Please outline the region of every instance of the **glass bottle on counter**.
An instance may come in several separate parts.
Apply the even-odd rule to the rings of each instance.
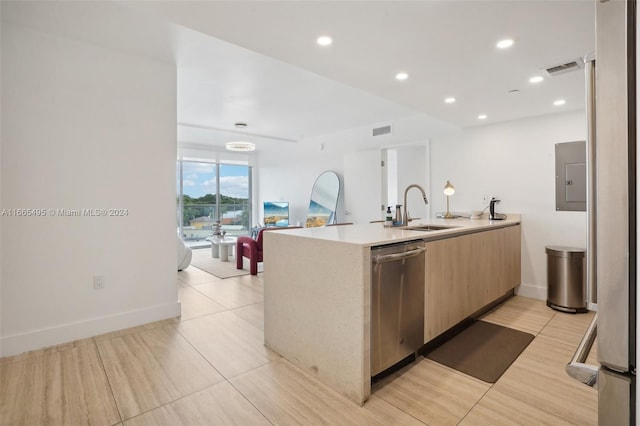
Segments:
[[[391,208],[389,205],[387,208],[385,220],[384,225],[386,227],[392,227],[393,225],[393,219],[392,215]]]

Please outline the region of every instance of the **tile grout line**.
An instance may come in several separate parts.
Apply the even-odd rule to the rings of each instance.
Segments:
[[[122,418],[122,415],[120,416],[122,420],[121,421],[124,425],[124,422],[157,409],[161,408],[183,399],[187,397],[210,388],[211,387],[227,381],[225,377],[194,347],[188,340],[175,326],[175,324],[166,324],[166,326],[170,326],[174,328],[183,339],[210,365],[224,380],[220,382],[211,384],[200,389],[190,392],[175,399],[170,401],[166,402],[130,417]],[[140,334],[149,330],[140,330],[140,331],[126,335],[129,336],[136,334]],[[121,337],[120,335],[115,337]],[[115,400],[115,394],[114,397]]]
[[[263,332],[263,329],[248,321],[233,312],[235,310],[250,306],[259,304],[264,302],[258,302],[231,308],[228,307],[205,294],[193,286],[190,286],[195,290],[202,295],[212,301],[219,304],[225,308],[225,310],[182,321],[179,322],[188,322],[194,320],[216,315],[226,312],[230,313],[239,320],[260,331]],[[200,351],[176,326],[176,324],[171,324],[176,330],[187,342],[210,366],[216,370],[225,381],[235,388],[231,382],[231,379],[250,372],[262,367],[270,363],[283,358],[278,354],[279,358],[269,361],[264,364],[257,366],[249,370],[232,377],[227,377],[218,370],[209,359],[205,356]],[[239,282],[249,288],[253,289],[254,288]],[[243,397],[248,400],[246,396],[240,392]],[[264,415],[259,409],[258,411],[264,416]],[[210,283],[202,283],[206,285]]]
[[[196,286],[191,286],[191,288],[207,298],[215,303],[220,305],[226,309],[227,310],[231,310],[247,306],[258,303],[263,303],[261,302],[253,302],[248,304],[235,307],[229,307],[222,302],[215,299],[208,295],[202,291],[196,288]],[[256,289],[252,287],[242,283],[239,283],[245,287],[250,289],[256,291]],[[205,283],[197,284],[197,286],[209,284],[216,284],[212,282],[209,282]]]
[[[425,425],[426,426],[430,426],[429,423],[426,423],[412,414],[406,411],[389,401],[380,396],[378,396],[372,393],[369,397],[374,396],[400,411],[401,412],[421,423]],[[360,408],[364,409],[364,406]],[[368,400],[364,403],[368,402]]]
[[[533,343],[536,339],[541,338],[545,339],[547,337],[541,334],[544,330],[551,322],[555,318],[558,313],[554,311],[553,314],[545,323],[535,335],[534,340],[530,343]],[[465,415],[458,423],[459,425],[471,412],[485,397],[488,392],[500,381],[502,377],[495,383],[490,385],[490,387],[487,391]],[[519,401],[524,404],[531,406],[529,401],[523,400],[519,398],[515,398]],[[541,410],[551,415],[557,415],[553,412],[542,409]],[[524,350],[516,359],[516,360],[520,358],[524,354]],[[499,390],[494,391],[501,394],[505,394]],[[508,370],[504,372],[506,374],[511,367],[511,365]]]
[[[506,374],[516,361],[521,357],[524,352],[523,350],[518,356],[498,380],[494,383],[489,383],[489,387],[487,389],[483,394],[457,423],[459,425],[471,412],[485,397],[490,390],[493,389],[494,385],[497,384],[504,374]],[[529,343],[532,343],[541,333],[544,329],[555,316],[557,312],[553,312],[553,314],[540,328],[534,335],[534,339]],[[497,307],[493,310],[497,311],[499,307]]]
[[[111,381],[108,374],[107,374],[102,355],[97,341],[93,341],[98,355],[99,361],[106,379],[107,381],[116,410],[120,419],[120,424],[124,424],[124,420],[121,412],[121,408],[118,406],[118,402],[115,396],[115,391],[112,386]]]
[[[276,424],[269,419],[249,398],[239,389],[229,380],[227,378],[227,383],[235,389],[240,395],[264,417],[266,421],[275,426]],[[242,375],[243,375],[252,371],[253,371],[258,368],[263,367],[261,366],[260,366],[241,374]],[[241,375],[236,376],[237,377]],[[272,362],[274,361],[269,361]]]
[[[252,401],[248,399],[248,397],[237,388],[231,381],[231,379],[247,374],[262,367],[283,358],[280,355],[278,359],[270,361],[264,364],[255,367],[251,369],[232,377],[227,378],[224,374],[217,369],[193,344],[187,337],[182,334],[178,328],[173,325],[176,330],[189,344],[209,365],[216,370],[224,380],[222,382],[213,384],[205,389],[207,389],[210,387],[215,386],[221,383],[226,382],[236,390],[252,406],[267,420],[270,424],[275,425],[259,408],[254,405]],[[181,397],[177,400],[182,399]],[[247,322],[248,324],[253,325]]]
[[[183,320],[179,320],[180,322],[184,322],[189,321],[193,319],[200,318],[210,315],[216,314],[222,312],[230,311],[232,309],[237,309],[235,308],[229,308],[225,305],[220,302],[217,301],[207,295],[201,291],[192,286],[190,286],[191,289],[195,291],[200,295],[204,297],[210,301],[221,306],[224,309],[220,311],[201,315],[199,317],[195,317]],[[181,316],[180,316],[176,318],[181,318]]]
[[[226,382],[239,392],[239,394],[261,414],[270,424],[274,424],[258,407],[254,405],[252,401],[239,389],[231,382],[231,379],[247,374],[277,360],[282,358],[280,355],[278,359],[273,360],[244,372],[233,377],[228,378],[216,369],[214,365],[199,351],[187,337],[183,335],[177,327],[175,328],[195,350],[223,377]],[[190,286],[195,290],[210,300],[223,306],[226,309],[223,311],[199,317],[200,318],[213,315],[224,312],[229,312],[241,320],[254,327],[259,329],[260,328],[242,318],[232,311],[261,303],[261,302],[252,303],[232,308],[229,308],[222,303],[212,298],[203,292],[193,286]],[[236,285],[238,283],[250,289],[255,290],[252,286],[245,284],[241,281],[236,281]],[[203,283],[197,285],[210,284],[208,283]],[[205,272],[213,276],[213,275],[206,271]]]
[[[553,311],[553,314],[549,319],[541,328],[535,336],[536,337],[538,337],[542,332],[549,324],[555,317],[557,314],[557,312]]]
[[[158,406],[139,413],[135,415],[122,420],[122,422],[128,421],[141,416],[149,413],[158,409],[165,407],[201,392],[202,392],[213,387],[222,384],[227,380],[220,382],[211,384],[203,388],[186,394],[179,397],[174,400],[169,401]]]
[[[462,418],[460,418],[456,424],[459,425],[471,412],[483,399],[487,394],[493,387],[496,383],[493,383],[489,385],[489,386],[479,399],[475,402],[471,408],[466,412]]]
[[[256,302],[245,305],[234,307],[229,307],[223,303],[209,296],[200,290],[195,287],[197,286],[209,284],[215,284],[216,281],[223,281],[226,279],[219,278],[212,274],[206,271],[202,271],[205,273],[210,275],[216,279],[214,281],[206,282],[201,283],[192,285],[183,281],[178,277],[178,280],[184,283],[194,290],[207,298],[213,302],[220,305],[228,310],[233,310],[259,303],[264,303],[262,302]],[[256,290],[254,287],[244,283],[242,280],[237,280],[236,283],[255,291]],[[230,277],[227,279],[234,279],[239,277]]]
[[[523,350],[507,369],[495,383],[490,383],[488,388],[483,394],[467,412],[457,423],[459,425],[471,412],[485,397],[487,394],[500,380],[509,370],[518,359],[522,356],[525,351]],[[554,312],[552,316],[545,323],[536,333],[533,340],[529,343],[531,344],[540,334],[553,318],[555,317],[556,313]]]
[[[183,334],[175,324],[171,324],[172,326],[177,332],[193,349],[197,354],[203,358],[205,362],[213,368],[224,380],[224,381],[228,381],[227,377],[220,372],[198,348]],[[206,316],[215,315],[219,313],[215,313]],[[199,318],[204,318],[203,316]],[[190,319],[186,321],[191,321]],[[227,311],[222,311],[225,312]]]
[[[209,300],[217,304],[218,304],[227,310],[233,309],[235,308],[230,308],[221,302],[214,299],[195,287],[195,286],[190,287],[201,295],[205,297]],[[204,283],[203,284],[199,284],[197,285],[214,284],[212,283]]]
[[[213,283],[216,281],[223,281],[227,279],[234,279],[246,276],[251,276],[251,274],[247,272],[247,273],[241,275],[231,276],[226,278],[222,278],[218,277],[207,271],[198,268],[194,265],[192,265],[200,271],[209,275],[213,277],[213,281],[196,284],[191,284],[184,282],[186,281],[181,280],[184,283],[193,287],[196,285],[199,285]],[[241,279],[236,282],[242,285],[253,289],[253,287],[244,283]],[[257,275],[254,276],[257,278],[263,279]],[[263,271],[258,271],[258,273],[263,273]],[[178,278],[180,281],[180,276]]]
[[[252,368],[246,371],[229,378],[220,372],[194,344],[190,341],[188,337],[183,334],[176,326],[176,324],[171,324],[176,330],[185,340],[203,359],[223,377],[225,381],[229,381],[234,378],[247,373],[254,370],[262,367],[265,365],[283,358],[283,357],[275,352],[268,348],[272,352],[276,353],[279,357],[275,360],[273,360]],[[260,328],[232,312],[232,310],[228,310],[210,314],[205,316],[199,317],[201,319],[210,316],[221,314],[227,312],[231,313],[235,317],[239,320],[244,322],[250,326],[257,329],[261,331]],[[192,319],[185,321],[186,322],[191,321]]]

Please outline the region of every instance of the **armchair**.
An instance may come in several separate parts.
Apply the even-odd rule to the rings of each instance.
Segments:
[[[243,261],[245,257],[249,259],[250,265],[250,275],[257,275],[257,263],[263,261],[262,240],[264,229],[261,229],[258,233],[256,240],[248,236],[238,236],[236,244],[236,265],[237,269],[243,269]]]
[[[243,269],[243,260],[245,257],[249,259],[250,267],[250,275],[257,275],[258,270],[257,266],[258,262],[263,262],[263,235],[265,231],[294,229],[300,227],[285,227],[283,228],[264,228],[260,229],[255,240],[253,238],[246,236],[239,236],[236,243],[236,265],[237,269]]]

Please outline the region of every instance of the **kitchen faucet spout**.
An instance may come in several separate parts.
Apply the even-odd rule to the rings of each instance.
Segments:
[[[407,195],[408,191],[412,188],[416,188],[420,190],[422,194],[425,204],[428,204],[426,193],[424,189],[424,188],[417,184],[412,184],[408,186],[407,187],[404,192],[404,206],[403,225],[408,225],[409,219],[408,215],[407,200]]]

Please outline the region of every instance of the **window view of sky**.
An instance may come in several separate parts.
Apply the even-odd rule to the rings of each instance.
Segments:
[[[183,161],[183,193],[193,198],[198,198],[208,194],[216,194],[216,165],[209,163],[189,162]],[[248,198],[248,189],[249,187],[248,174],[249,167],[241,165],[228,165],[224,164],[220,166],[220,191],[222,195],[237,198]]]

